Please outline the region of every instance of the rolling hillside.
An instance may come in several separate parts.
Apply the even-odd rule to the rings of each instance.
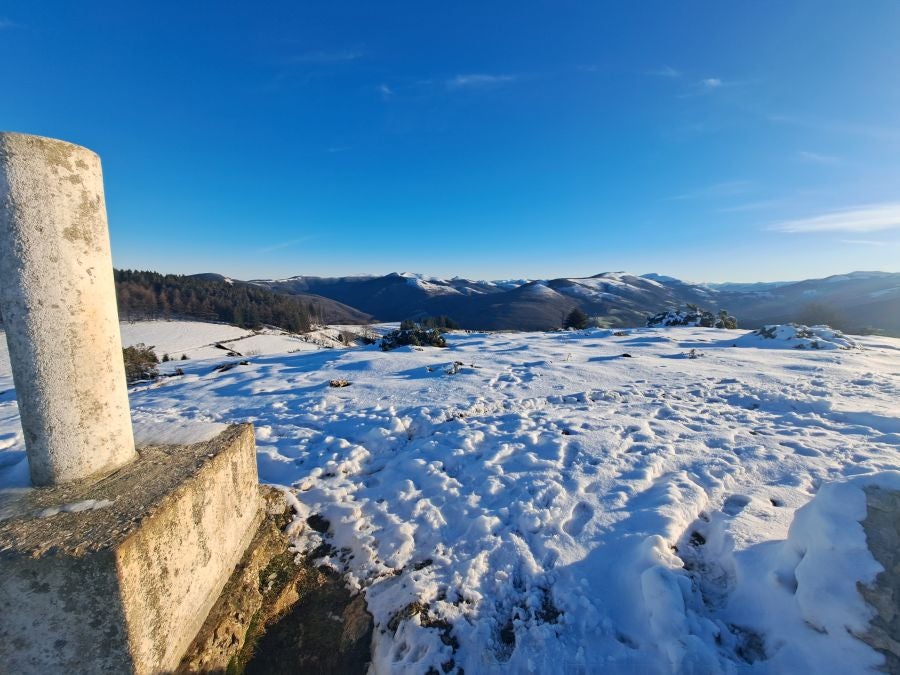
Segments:
[[[692,303],[711,310],[728,309],[746,327],[790,321],[830,323],[846,331],[900,335],[900,273],[860,272],[798,282],[750,284],[695,284],[655,274],[639,276],[616,271],[585,278],[559,278],[550,280],[478,281],[457,278],[443,279],[408,273],[357,277],[315,277],[301,276],[280,280],[256,280],[249,282],[283,294],[326,297],[387,322],[430,315],[449,315],[465,328],[488,329],[546,330],[559,327],[567,313],[576,305],[608,327],[643,326],[648,315],[666,308]]]

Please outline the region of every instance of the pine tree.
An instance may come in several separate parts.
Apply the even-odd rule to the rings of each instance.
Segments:
[[[587,327],[589,318],[579,307],[574,307],[566,318],[563,325],[564,328],[570,328],[578,330],[581,330]]]

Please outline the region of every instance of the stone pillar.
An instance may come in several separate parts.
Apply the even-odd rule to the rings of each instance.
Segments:
[[[136,457],[132,432],[121,344],[99,156],[82,147],[54,139],[14,133],[0,133],[0,300],[32,481],[36,485],[59,484],[117,469]]]

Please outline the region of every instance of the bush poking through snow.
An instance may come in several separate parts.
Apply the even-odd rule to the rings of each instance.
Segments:
[[[692,327],[712,327],[722,329],[734,329],[738,327],[737,319],[724,309],[719,309],[718,316],[693,304],[687,304],[684,309],[676,310],[669,310],[658,313],[648,318],[647,327],[687,326]]]
[[[334,379],[329,381],[329,387],[339,388],[349,387],[351,383],[347,380],[341,379]]]
[[[749,333],[735,342],[736,346],[751,346],[769,348],[785,348],[827,350],[838,349],[852,349],[858,347],[857,343],[842,333],[825,325],[807,326],[800,324],[778,324],[765,326]]]
[[[424,328],[433,328],[447,330],[458,330],[460,327],[456,321],[445,315],[440,315],[438,316],[423,317],[419,322],[419,325]]]
[[[398,347],[407,345],[415,347],[421,346],[446,347],[447,343],[440,329],[425,329],[412,322],[408,320],[401,323],[401,328],[390,332],[381,339],[381,349],[386,352]]]
[[[123,356],[127,382],[131,383],[141,380],[155,379],[159,375],[157,366],[160,362],[152,346],[148,346],[142,343],[123,348]]]
[[[589,318],[579,307],[573,308],[564,321],[563,328],[569,329],[582,330],[588,326]]]

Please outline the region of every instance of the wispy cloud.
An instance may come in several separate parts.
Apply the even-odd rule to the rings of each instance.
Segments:
[[[782,205],[783,201],[779,199],[772,199],[770,200],[763,200],[734,205],[718,209],[718,213],[734,213],[758,211],[777,207]]]
[[[0,30],[7,29],[15,28],[19,26],[17,23],[5,17],[0,17]]]
[[[392,97],[395,93],[393,89],[388,85],[384,83],[380,83],[376,88],[376,89],[383,99],[386,100]]]
[[[781,221],[768,226],[770,230],[791,233],[837,232],[869,232],[900,229],[900,203],[881,203],[836,210],[805,218]]]
[[[742,195],[752,191],[754,187],[754,182],[747,180],[736,180],[732,181],[718,183],[702,188],[674,196],[672,199],[679,200],[702,199],[716,199]]]
[[[872,246],[883,246],[889,243],[884,241],[864,239],[841,239],[840,243],[851,245]]]
[[[846,122],[839,120],[828,120],[777,114],[766,114],[765,119],[771,123],[775,124],[793,126],[831,134],[839,134],[863,137],[881,141],[900,142],[900,127],[892,127],[875,124]]]
[[[311,235],[277,243],[257,249],[257,253],[262,254],[268,253],[292,247],[307,242],[314,237]]]
[[[514,82],[518,79],[518,75],[500,74],[492,74],[476,73],[474,74],[462,74],[446,80],[446,86],[450,89],[459,89],[488,88],[508,84]]]
[[[678,96],[687,99],[700,96],[707,96],[719,91],[727,89],[732,90],[736,90],[755,83],[753,80],[731,80],[716,76],[712,76],[692,81],[686,91]]]
[[[671,79],[677,79],[683,76],[682,72],[668,65],[667,65],[659,69],[650,71],[649,72],[650,75]]]
[[[840,159],[838,157],[809,151],[802,150],[798,152],[798,157],[803,161],[816,164],[825,165],[835,165],[840,163]]]
[[[291,62],[297,64],[329,64],[349,62],[357,60],[364,56],[364,52],[356,50],[339,50],[335,51],[312,51],[297,55],[290,59]]]

